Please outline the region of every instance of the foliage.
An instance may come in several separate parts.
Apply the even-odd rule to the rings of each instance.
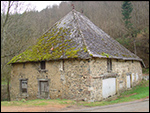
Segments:
[[[144,74],[149,74],[149,68],[142,68],[143,75]]]
[[[125,23],[126,28],[128,29],[132,28],[132,24],[130,20],[131,18],[131,13],[133,9],[133,6],[130,1],[124,1],[122,5],[122,11],[123,19]]]

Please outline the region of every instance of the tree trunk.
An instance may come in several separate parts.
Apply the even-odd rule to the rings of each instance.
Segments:
[[[7,79],[7,98],[9,102],[10,100],[10,90],[9,83],[10,79],[8,77]]]
[[[136,51],[136,43],[135,42],[136,42],[134,38],[134,51],[135,55],[137,54]]]

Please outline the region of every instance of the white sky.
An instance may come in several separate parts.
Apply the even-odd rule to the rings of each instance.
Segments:
[[[40,11],[48,6],[57,5],[58,5],[63,1],[22,1],[26,4],[29,4],[30,2],[31,6],[35,7],[35,11],[36,10]]]
[[[16,10],[18,13],[22,13],[26,10],[31,10],[29,9],[33,10],[32,9],[40,11],[39,12],[44,9],[48,6],[51,6],[52,8],[52,5],[58,5],[63,1],[15,1],[13,4],[12,8],[11,6],[11,11],[9,12],[14,13],[15,13]],[[6,13],[8,5],[8,1],[1,1],[1,13],[4,12],[2,13]],[[15,4],[18,3],[18,5]],[[17,10],[16,8],[17,5]]]

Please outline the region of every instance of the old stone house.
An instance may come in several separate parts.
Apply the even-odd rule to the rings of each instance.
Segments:
[[[39,38],[36,44],[30,47],[22,53],[12,59],[8,64],[12,64],[11,79],[11,84],[10,88],[11,96],[11,100],[16,100],[24,98],[27,99],[34,99],[39,98],[54,99],[58,98],[63,99],[80,99],[90,101],[99,101],[114,95],[125,89],[131,88],[139,82],[142,78],[142,65],[144,68],[144,63],[139,57],[132,53],[116,41],[95,25],[83,14],[73,9],[64,17],[57,22],[47,31]]]

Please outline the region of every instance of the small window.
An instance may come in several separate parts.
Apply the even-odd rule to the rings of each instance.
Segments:
[[[23,63],[23,68],[25,68],[25,63]]]
[[[20,79],[20,92],[23,93],[27,93],[27,79]]]
[[[41,64],[41,69],[45,69],[46,65],[45,67],[45,61],[42,61]]]
[[[112,70],[112,60],[111,59],[107,59],[107,72],[111,72]]]

